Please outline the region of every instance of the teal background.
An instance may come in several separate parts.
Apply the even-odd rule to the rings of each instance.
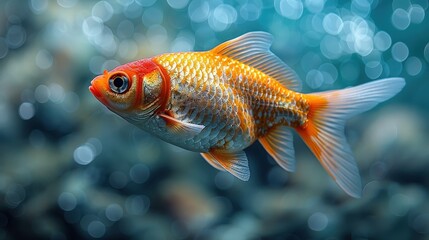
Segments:
[[[356,0],[352,1],[298,0],[263,1],[259,0],[216,1],[194,0],[120,0],[98,1],[68,0],[0,0],[0,239],[125,239],[429,239],[429,131],[428,127],[429,91],[428,71],[429,55],[429,21],[427,0]],[[88,90],[89,82],[104,70],[135,60],[167,52],[206,50],[249,31],[266,31],[274,35],[272,51],[297,72],[304,83],[304,93],[345,88],[382,78],[399,76],[406,79],[407,85],[398,95],[373,109],[348,121],[346,135],[357,160],[362,178],[363,196],[360,200],[349,197],[330,178],[297,135],[294,141],[298,169],[293,174],[283,171],[257,142],[247,149],[251,173],[250,182],[242,182],[226,173],[217,171],[204,161],[199,154],[187,151],[163,142],[142,131],[110,112],[95,99]]]

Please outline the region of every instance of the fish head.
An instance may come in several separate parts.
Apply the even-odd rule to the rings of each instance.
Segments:
[[[114,112],[121,112],[129,110],[133,104],[136,100],[137,96],[136,91],[136,77],[135,73],[128,71],[113,69],[115,70],[110,71],[104,70],[103,74],[94,78],[91,82],[89,89],[92,94],[104,105]]]
[[[162,101],[160,100],[164,85],[163,74],[159,67],[152,60],[140,60],[120,66],[110,71],[105,70],[103,74],[96,77],[92,80],[89,89],[92,94],[104,105],[114,112],[122,116],[132,114],[137,114],[141,116],[152,114],[162,105]]]

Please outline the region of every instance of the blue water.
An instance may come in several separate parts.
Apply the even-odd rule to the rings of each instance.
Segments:
[[[1,0],[0,8],[0,238],[83,239],[104,238],[163,239],[423,239],[429,237],[429,177],[428,75],[429,53],[429,21],[427,0],[357,0],[353,1],[295,0],[264,1],[260,0],[215,1],[197,0],[121,0],[99,1],[67,0],[31,0],[27,1]],[[295,136],[297,171],[288,174],[275,163],[257,142],[247,150],[251,173],[250,182],[242,182],[227,173],[218,171],[205,162],[199,155],[165,143],[134,127],[102,106],[88,91],[90,80],[103,71],[127,62],[167,52],[206,50],[249,31],[267,31],[274,36],[272,51],[297,72],[304,84],[304,92],[322,91],[356,85],[382,78],[399,76],[406,79],[407,85],[400,94],[370,111],[353,118],[347,123],[346,135],[357,160],[362,178],[363,196],[360,200],[349,197],[330,178],[301,140]]]

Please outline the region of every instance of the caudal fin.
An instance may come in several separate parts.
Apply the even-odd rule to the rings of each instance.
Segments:
[[[404,79],[400,78],[388,78],[341,90],[322,92],[307,95],[310,107],[308,115],[308,123],[296,130],[327,171],[334,179],[341,188],[350,195],[354,197],[360,197],[362,188],[358,169],[352,153],[351,149],[346,140],[344,132],[344,128],[346,120],[355,115],[368,110],[380,103],[394,96],[404,87],[405,83]]]

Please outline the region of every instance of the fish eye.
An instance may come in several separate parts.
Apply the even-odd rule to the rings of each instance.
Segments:
[[[127,77],[122,75],[113,75],[109,80],[110,89],[114,92],[120,94],[121,94],[127,91],[128,89],[129,81]]]

